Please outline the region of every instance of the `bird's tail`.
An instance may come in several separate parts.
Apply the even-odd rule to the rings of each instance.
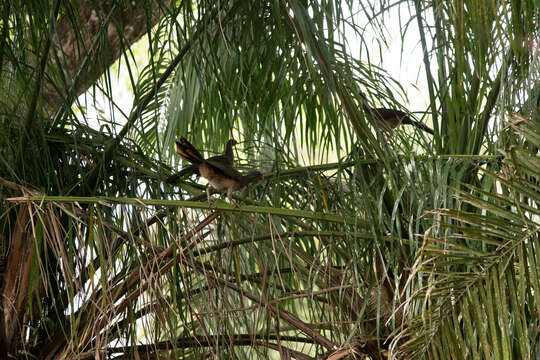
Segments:
[[[405,125],[412,125],[419,129],[424,131],[432,135],[434,135],[434,133],[433,129],[418,121],[412,119],[404,113],[400,112],[404,115],[401,116],[401,123]]]
[[[418,128],[419,129],[424,131],[432,135],[434,135],[434,130],[420,122],[414,120],[410,120],[410,124]]]
[[[181,141],[176,141],[177,151],[180,156],[185,160],[191,163],[195,164],[199,164],[204,162],[204,158],[196,148],[183,137],[179,140]]]

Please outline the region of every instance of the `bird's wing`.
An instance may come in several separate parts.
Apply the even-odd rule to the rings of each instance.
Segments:
[[[224,155],[219,155],[208,158],[206,161],[209,162],[218,162],[224,164],[228,166],[233,166],[233,162],[234,160]]]
[[[221,161],[213,159],[207,159],[205,162],[224,175],[232,179],[239,181],[242,176],[242,174],[238,171],[230,164],[225,163]]]

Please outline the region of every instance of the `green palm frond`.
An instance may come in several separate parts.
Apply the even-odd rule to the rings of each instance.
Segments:
[[[438,210],[436,214],[441,217],[440,227],[443,237],[425,236],[424,246],[409,281],[420,287],[407,304],[410,317],[403,325],[393,343],[396,354],[409,354],[413,358],[434,357],[442,359],[461,357],[484,358],[534,358],[537,353],[539,331],[533,324],[538,323],[540,314],[538,294],[540,287],[538,275],[538,248],[540,237],[540,194],[540,161],[538,155],[540,127],[538,123],[524,118],[516,118],[508,126],[516,136],[517,144],[504,152],[503,166],[500,172],[483,171],[495,185],[496,192],[487,192],[471,186],[471,192],[460,190],[456,195],[459,201],[470,205],[472,211],[449,209]]]
[[[471,0],[451,1],[246,1],[13,1],[0,3],[0,295],[0,352],[13,357],[58,359],[94,357],[253,358],[422,358],[533,358],[539,354],[538,193],[539,104],[538,7],[533,0],[505,3]],[[181,165],[173,144],[182,135],[210,154],[221,152],[228,138],[238,139],[235,164],[242,171],[258,167],[265,178],[235,195],[239,208],[219,201],[211,208],[198,178],[183,178],[173,186],[162,181]],[[385,48],[397,39],[404,41],[400,59],[406,70],[426,79],[417,86],[426,103],[410,109],[410,85],[395,80],[384,64]],[[383,132],[367,106],[398,109],[435,130],[433,135],[405,125]],[[418,30],[421,57],[411,56],[408,39]]]

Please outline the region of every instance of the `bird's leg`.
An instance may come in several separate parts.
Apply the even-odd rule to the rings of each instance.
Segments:
[[[210,185],[208,185],[206,189],[207,196],[207,200],[210,207],[212,203],[211,202],[210,191],[214,188]]]
[[[239,207],[239,206],[232,198],[232,194],[233,190],[231,186],[230,188],[227,189],[227,195],[229,202],[230,203],[234,205],[234,207]]]

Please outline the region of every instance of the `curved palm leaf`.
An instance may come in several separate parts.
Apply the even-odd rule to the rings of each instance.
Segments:
[[[539,333],[534,324],[539,322],[538,246],[540,238],[540,196],[539,187],[540,161],[537,155],[540,139],[537,135],[540,130],[540,124],[523,118],[519,118],[510,123],[511,131],[516,133],[519,144],[505,152],[502,171],[495,173],[483,170],[496,185],[496,192],[489,192],[470,186],[471,191],[457,191],[458,200],[470,205],[472,211],[452,209],[442,209],[435,213],[443,218],[440,224],[442,237],[426,236],[421,256],[418,260],[409,281],[420,287],[406,304],[412,317],[404,323],[393,344],[397,356],[404,353],[413,358],[434,357],[445,359],[460,357],[485,358],[533,358],[537,352]]]

